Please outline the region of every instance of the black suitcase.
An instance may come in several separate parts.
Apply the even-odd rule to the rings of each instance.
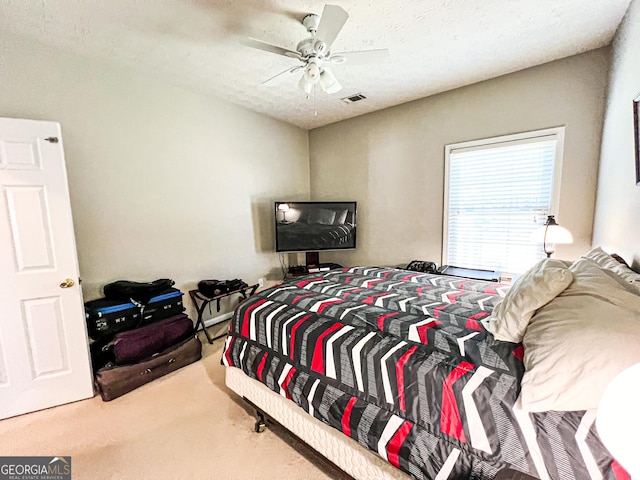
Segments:
[[[136,364],[120,366],[107,366],[97,371],[94,381],[96,388],[104,401],[110,401],[160,377],[196,361],[201,358],[201,342],[194,336],[162,352],[148,360]]]
[[[132,329],[183,312],[184,307],[182,298],[183,294],[179,289],[169,288],[165,292],[150,299],[149,303],[145,305],[119,300],[111,300],[104,298],[90,301],[85,303],[85,316],[90,337],[96,340],[126,330]]]

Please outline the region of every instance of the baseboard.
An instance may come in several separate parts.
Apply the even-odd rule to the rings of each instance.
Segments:
[[[233,315],[233,312],[229,312],[224,314],[208,319],[204,321],[205,327],[209,327],[225,321],[230,319]]]

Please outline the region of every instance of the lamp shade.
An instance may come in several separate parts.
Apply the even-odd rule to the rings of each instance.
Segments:
[[[601,440],[613,456],[634,480],[640,478],[640,455],[638,455],[638,446],[637,433],[640,428],[640,411],[638,407],[638,399],[640,395],[640,362],[624,370],[615,377],[606,388],[601,398],[596,417],[596,426]]]
[[[573,243],[573,238],[571,233],[565,228],[556,224],[554,225],[545,225],[538,228],[531,234],[530,240],[537,243],[541,243],[545,242],[545,230],[546,232],[546,243],[565,244]]]
[[[568,244],[573,242],[572,234],[565,228],[557,224],[553,215],[549,215],[544,225],[538,228],[532,232],[530,239],[532,242],[541,243],[543,244],[543,250],[549,258],[555,250],[555,244]]]
[[[278,210],[285,212],[289,211],[290,209],[289,205],[286,203],[282,203],[278,205]]]

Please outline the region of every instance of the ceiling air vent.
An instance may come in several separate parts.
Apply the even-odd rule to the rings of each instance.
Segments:
[[[365,99],[368,98],[361,93],[360,93],[340,99],[346,103],[354,103]]]

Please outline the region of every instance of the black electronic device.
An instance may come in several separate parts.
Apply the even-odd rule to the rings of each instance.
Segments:
[[[437,267],[436,263],[430,261],[414,260],[407,265],[406,270],[416,271],[426,273],[437,273]]]
[[[303,265],[291,265],[293,266],[289,266],[288,270],[289,274],[294,275],[302,275],[308,273],[307,267]]]
[[[310,252],[315,261],[306,260],[309,265],[315,265],[320,264],[317,255],[312,255],[315,251],[356,249],[356,223],[357,203],[353,201],[321,202],[286,202],[282,201],[274,203],[275,240],[276,252]]]

